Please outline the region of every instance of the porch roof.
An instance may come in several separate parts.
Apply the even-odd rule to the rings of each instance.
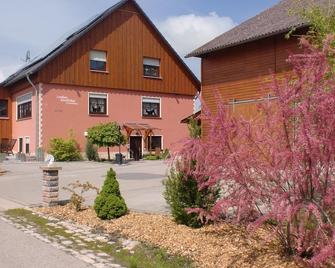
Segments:
[[[143,132],[144,136],[146,137],[152,134],[154,130],[161,130],[159,129],[151,126],[151,125],[143,123],[125,123],[124,125],[123,123],[123,128],[126,130],[128,138],[132,133],[134,131],[138,131]]]

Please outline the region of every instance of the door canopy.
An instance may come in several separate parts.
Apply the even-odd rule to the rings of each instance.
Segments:
[[[152,127],[151,125],[142,123],[126,123],[123,125],[123,129],[126,131],[127,135],[127,140],[129,140],[129,137],[133,134],[135,133],[136,135],[141,136],[144,138],[145,146],[145,148],[148,148],[147,140],[149,140],[147,138],[154,135],[154,130],[160,130],[160,129]]]

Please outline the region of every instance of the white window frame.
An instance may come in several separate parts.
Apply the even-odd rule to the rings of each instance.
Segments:
[[[88,105],[87,103],[88,111],[88,115],[91,116],[108,116],[109,114],[109,95],[108,93],[100,92],[88,92]],[[93,113],[92,115],[90,112],[90,97],[91,93],[93,95],[99,95],[103,96],[103,94],[106,98],[106,114],[97,114],[99,113],[95,114]]]
[[[19,136],[18,139],[18,153],[20,153],[20,139],[22,139],[22,144],[21,153],[23,153],[24,149],[23,151],[24,147],[24,137],[23,136]]]
[[[100,72],[104,73],[108,72],[108,68],[107,63],[108,54],[107,51],[95,49],[91,49],[89,52],[89,67],[90,71],[95,72]],[[103,60],[99,59],[94,61],[104,62],[106,65],[106,69],[102,71],[103,70],[95,70],[91,68],[91,62],[93,57],[92,57],[91,53],[95,53],[93,52],[104,53],[105,55],[105,59]]]
[[[141,117],[144,118],[149,119],[162,118],[162,99],[161,97],[147,96],[142,96],[141,99]],[[160,108],[160,116],[158,117],[151,117],[143,115],[143,100],[146,99],[157,99],[159,100]]]
[[[18,106],[22,104],[24,104],[30,102],[32,103],[31,111],[33,114],[33,105],[32,101],[33,97],[33,92],[30,92],[26,93],[22,95],[16,97],[16,120],[20,120],[29,119],[27,118],[18,119]],[[31,96],[30,100],[27,100],[21,101],[19,103],[18,99],[23,97],[27,96],[29,95]]]
[[[30,136],[25,136],[24,139],[24,150],[26,155],[27,153],[26,149],[26,145],[29,144],[29,153],[28,154],[31,154],[31,148],[30,144],[31,146],[31,141]],[[27,143],[27,139],[29,139],[29,143]]]
[[[150,135],[156,137],[161,137],[161,150],[164,150],[164,135],[158,135],[154,134],[156,135]],[[148,137],[149,139],[149,136]]]
[[[161,60],[160,58],[148,57],[143,57],[143,68],[144,66],[145,65],[157,67],[159,68],[159,72],[158,76],[154,76],[146,75],[145,74],[143,69],[143,75],[145,78],[149,78],[160,79],[161,77]],[[148,61],[153,61],[151,62],[158,61],[158,65],[157,63],[153,63],[149,64],[151,63],[145,64],[146,59]]]

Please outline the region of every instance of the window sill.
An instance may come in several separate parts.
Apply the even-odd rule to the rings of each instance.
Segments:
[[[143,76],[144,78],[149,79],[162,80],[163,80],[163,77],[159,77],[149,76]]]
[[[142,116],[142,119],[149,119],[160,120],[163,118],[161,117],[154,117],[146,116]]]
[[[107,114],[89,114],[90,117],[109,117],[109,115]]]
[[[28,118],[23,118],[15,120],[18,122],[29,120],[33,119],[31,118],[33,117],[26,117]]]
[[[11,118],[7,117],[0,117],[0,120],[9,120]]]
[[[90,71],[90,72],[95,73],[105,74],[109,74],[109,72],[107,71],[91,70]]]

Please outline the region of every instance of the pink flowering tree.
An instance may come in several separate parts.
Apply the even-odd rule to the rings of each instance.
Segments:
[[[217,111],[212,113],[204,107],[203,122],[209,125],[209,133],[202,139],[188,139],[175,159],[181,160],[179,167],[197,180],[200,189],[221,189],[220,197],[210,211],[200,209],[193,209],[189,212],[196,212],[205,220],[216,221],[224,219],[234,223],[245,224],[250,228],[256,228],[267,223],[278,236],[287,252],[315,267],[322,264],[328,264],[335,261],[335,82],[329,62],[329,55],[335,54],[331,45],[334,41],[334,36],[328,36],[322,49],[318,49],[309,44],[304,38],[300,41],[304,49],[302,54],[292,55],[288,60],[294,71],[284,77],[274,75],[273,80],[268,89],[277,97],[272,101],[264,101],[259,107],[259,114],[249,121],[231,114],[228,105],[218,100]]]

